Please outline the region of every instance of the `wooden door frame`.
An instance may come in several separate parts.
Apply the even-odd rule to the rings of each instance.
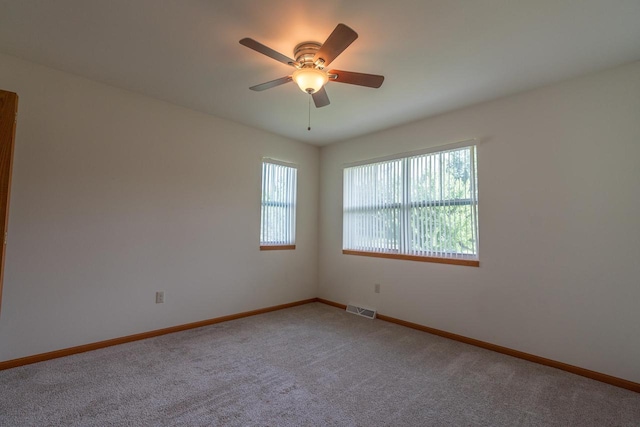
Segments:
[[[0,311],[1,313],[2,294],[2,290],[4,271],[8,224],[10,195],[16,125],[17,124],[18,96],[16,93],[0,90],[0,239],[2,239],[2,247],[0,251]]]

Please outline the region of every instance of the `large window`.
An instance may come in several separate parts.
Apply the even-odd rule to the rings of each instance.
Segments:
[[[476,150],[474,145],[459,145],[446,150],[415,154],[405,157],[344,167],[343,253],[478,266],[478,242]]]
[[[295,166],[265,158],[262,164],[262,189],[260,250],[279,249],[295,249],[296,200],[297,185],[297,170]]]

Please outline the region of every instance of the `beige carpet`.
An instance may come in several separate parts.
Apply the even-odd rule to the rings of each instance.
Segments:
[[[640,394],[382,321],[364,319],[319,303],[312,304],[17,368],[0,372],[0,426],[165,426],[462,426],[640,426]]]

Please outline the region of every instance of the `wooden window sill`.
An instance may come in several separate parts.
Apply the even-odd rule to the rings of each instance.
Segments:
[[[296,246],[294,245],[261,245],[260,248],[261,251],[270,250],[295,250]]]
[[[421,256],[402,254],[378,252],[371,252],[348,250],[342,250],[343,254],[352,255],[373,257],[382,258],[406,260],[414,261],[427,262],[449,264],[476,267],[480,266],[479,260],[460,258],[445,258],[425,256]]]

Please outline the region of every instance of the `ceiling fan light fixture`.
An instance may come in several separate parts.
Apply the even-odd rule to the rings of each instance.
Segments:
[[[239,41],[244,46],[284,64],[292,67],[296,70],[292,74],[260,84],[252,86],[248,89],[255,91],[261,91],[294,81],[304,93],[312,95],[309,99],[309,105],[312,98],[317,109],[331,104],[323,86],[330,80],[336,82],[373,88],[379,88],[384,80],[384,76],[331,69],[327,67],[359,36],[355,31],[344,24],[339,23],[323,44],[313,41],[307,41],[297,44],[293,51],[295,60],[272,49],[250,38],[244,38]]]
[[[293,80],[297,83],[300,89],[304,92],[310,94],[316,93],[318,91],[327,83],[328,79],[327,73],[315,68],[302,68],[295,71],[292,76]]]

